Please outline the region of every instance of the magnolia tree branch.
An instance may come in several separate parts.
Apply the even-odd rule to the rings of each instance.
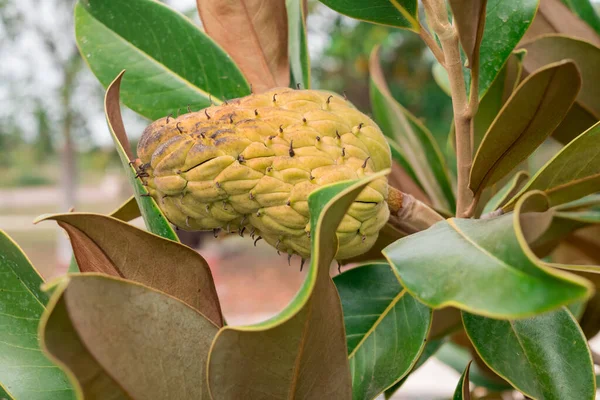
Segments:
[[[471,98],[468,102],[464,79],[457,31],[453,25],[449,23],[446,5],[444,0],[422,0],[432,30],[438,36],[444,57],[444,66],[448,74],[451,92],[455,127],[457,162],[457,202],[456,217],[467,217],[470,206],[473,201],[473,194],[469,187],[469,176],[472,163],[472,119],[477,106],[477,90],[471,90]],[[474,82],[471,86],[477,88],[478,82]],[[473,70],[478,69],[478,64],[474,66]],[[478,74],[474,73],[474,77],[476,81]]]
[[[390,186],[388,194],[388,204],[390,211],[390,216],[388,223],[406,234],[412,234],[426,229],[438,222],[445,219],[434,210],[422,202],[413,197],[412,195],[404,193]]]
[[[420,28],[419,35],[426,44],[430,49],[438,62],[443,66],[445,62],[444,55],[441,49],[433,38],[430,34],[421,23]]]

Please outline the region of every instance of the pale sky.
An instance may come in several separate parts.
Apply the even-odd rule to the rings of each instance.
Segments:
[[[60,68],[56,65],[42,38],[46,38],[56,46],[57,52],[62,60],[66,59],[75,46],[72,17],[72,0],[0,0],[0,12],[4,21],[14,21],[16,15],[20,15],[22,19],[14,28],[16,35],[12,40],[8,27],[4,23],[0,23],[0,121],[10,118],[16,121],[28,140],[34,137],[37,130],[36,122],[32,115],[36,102],[40,102],[50,115],[54,126],[59,128],[59,99],[58,95],[63,78]],[[112,142],[107,130],[102,108],[102,88],[91,72],[84,66],[85,71],[79,74],[73,105],[84,117],[82,122],[91,134],[91,139],[94,144],[110,146]],[[309,45],[311,54],[313,58],[323,51],[327,43],[327,31],[333,20],[331,10],[321,6],[318,13],[309,19],[310,30]],[[132,137],[138,137],[147,122],[130,111],[124,110],[124,117],[128,134]],[[185,12],[195,7],[195,0],[169,0],[169,4],[178,11]],[[90,144],[80,141],[79,146],[84,147]],[[35,31],[40,28],[45,32],[41,35]]]

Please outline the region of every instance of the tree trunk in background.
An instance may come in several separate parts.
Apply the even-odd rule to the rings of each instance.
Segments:
[[[76,153],[72,135],[74,116],[71,107],[71,99],[77,74],[80,69],[80,59],[79,55],[76,51],[66,63],[64,70],[64,76],[61,97],[62,131],[63,144],[61,151],[61,188],[62,199],[60,203],[60,212],[66,212],[76,205],[77,178],[76,157]],[[58,237],[57,252],[58,269],[55,273],[59,275],[67,272],[72,254],[70,243],[66,234],[60,232]]]

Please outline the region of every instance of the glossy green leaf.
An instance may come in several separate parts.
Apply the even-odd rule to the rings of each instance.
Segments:
[[[120,97],[120,86],[124,71],[122,71],[107,88],[104,101],[104,108],[109,130],[127,176],[134,189],[134,195],[137,201],[139,209],[149,231],[162,237],[176,241],[180,241],[179,240],[173,229],[160,209],[154,200],[143,185],[141,179],[136,177],[136,172],[132,165],[135,164],[136,157],[131,153],[130,146],[123,122],[121,114],[119,101]]]
[[[592,293],[591,283],[577,276],[547,266],[535,257],[529,248],[519,227],[518,212],[491,219],[476,220],[452,218],[438,223],[429,229],[401,239],[384,249],[383,253],[397,272],[402,284],[410,293],[429,306],[435,308],[450,306],[491,317],[504,318],[516,318],[529,316],[552,310],[575,301],[588,298]]]
[[[365,0],[320,0],[323,4],[340,13],[359,20],[385,25],[412,30],[418,32],[420,28],[418,20],[418,5],[417,0],[371,0],[365,3]]]
[[[600,18],[595,8],[590,0],[563,0],[568,7],[591,27],[595,30],[597,34],[600,34]]]
[[[75,394],[65,374],[42,353],[37,338],[37,330],[38,322],[48,302],[48,295],[40,290],[43,280],[19,247],[4,232],[0,230],[0,398],[11,400],[68,400],[75,399]]]
[[[478,193],[488,186],[497,182],[528,157],[557,127],[575,100],[581,86],[581,80],[576,65],[568,60],[547,66],[526,78],[519,86],[500,111],[484,137],[474,158],[470,176],[469,186],[474,193]]]
[[[480,98],[485,94],[509,57],[514,48],[519,42],[532,22],[538,6],[539,0],[508,1],[504,0],[487,0],[485,28],[480,48],[480,63],[479,94]]]
[[[466,367],[459,381],[456,389],[453,396],[453,400],[470,400],[471,398],[469,386],[469,371],[472,363],[470,361]]]
[[[217,326],[223,326],[223,320],[219,301],[209,265],[200,254],[188,247],[137,228],[120,220],[105,215],[86,213],[69,213],[46,216],[39,220],[54,220],[68,233],[77,262],[82,272],[97,272],[134,281],[161,291],[182,301],[199,311]]]
[[[78,395],[90,399],[121,399],[180,398],[209,399],[205,376],[208,350],[218,328],[194,309],[172,297],[139,284],[99,274],[76,274],[55,282],[54,292],[40,324],[42,346],[70,375],[77,383]]]
[[[600,70],[596,67],[600,62],[600,48],[588,42],[574,38],[555,34],[549,34],[537,38],[520,46],[528,52],[523,64],[527,74],[548,64],[567,59],[575,61],[581,73],[583,85],[574,106],[575,115],[570,118],[570,124],[562,128],[563,130],[572,126],[580,127],[583,122],[589,123],[597,121],[600,116],[600,87],[596,84],[600,79]],[[572,138],[579,134],[584,130],[578,130],[569,132],[561,132],[560,136]],[[584,129],[591,125],[586,125]]]
[[[125,68],[129,72],[123,84],[123,101],[129,108],[154,121],[189,105],[194,109],[210,107],[210,94],[214,102],[243,96],[250,93],[249,87],[237,66],[225,52],[187,18],[157,1],[145,0],[132,0],[125,2],[117,0],[80,0],[75,7],[75,34],[81,54],[99,80],[106,88],[117,74]]]
[[[492,319],[463,312],[463,322],[467,333],[477,352],[489,367],[523,393],[534,399],[572,399],[591,400],[595,398],[595,377],[591,356],[587,345],[587,341],[575,319],[565,307],[558,310],[526,319],[505,321]]]
[[[387,263],[369,264],[355,268],[335,277],[334,281],[342,303],[352,378],[353,399],[358,400],[373,399],[400,380],[412,369],[425,345],[431,321],[431,310],[416,300],[403,289]]]
[[[404,155],[418,179],[418,181],[432,201],[434,207],[452,212],[455,207],[455,201],[452,186],[444,158],[431,133],[420,121],[394,99],[388,89],[379,61],[379,49],[377,46],[370,55],[370,95],[375,119],[385,135],[395,140],[404,151]]]
[[[506,211],[512,209],[515,205],[517,200],[525,193],[532,190],[541,190],[549,197],[550,205],[554,206],[568,202],[596,192],[600,191],[600,150],[598,146],[600,139],[600,122],[577,137],[560,151],[535,174],[520,192],[502,208]]]
[[[529,173],[526,171],[520,171],[512,177],[509,182],[496,193],[486,204],[484,208],[483,213],[488,213],[498,209],[499,208],[516,194],[522,187],[529,177]]]
[[[208,362],[208,381],[213,398],[251,398],[256,399],[279,398],[332,398],[347,400],[352,398],[352,388],[341,303],[334,284],[329,276],[329,268],[338,248],[335,230],[348,208],[355,198],[369,182],[389,172],[385,171],[357,181],[347,181],[325,186],[311,193],[308,198],[311,229],[311,261],[305,281],[293,300],[284,310],[269,320],[252,326],[222,328],[213,343]]]
[[[298,85],[302,88],[310,89],[311,85],[310,78],[311,74],[310,67],[310,61],[307,41],[306,22],[306,16],[307,10],[304,9],[304,4],[306,4],[304,0],[286,0],[287,13],[288,17],[288,50],[290,70],[290,86],[294,88]]]
[[[485,134],[500,111],[503,106],[516,88],[520,81],[522,72],[522,60],[526,53],[524,49],[512,53],[504,66],[494,80],[489,89],[481,99],[478,108],[477,113],[473,120],[474,152],[478,149]]]
[[[385,399],[387,400],[391,399],[393,395],[397,392],[406,381],[410,375],[419,368],[437,352],[444,343],[444,339],[435,339],[437,340],[428,341],[416,364],[414,366],[408,375],[407,375],[401,380],[385,391]]]

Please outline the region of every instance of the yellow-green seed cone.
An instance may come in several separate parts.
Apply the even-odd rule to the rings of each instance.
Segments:
[[[138,156],[143,164],[143,180],[170,222],[184,230],[207,230],[220,229],[234,232],[242,230],[263,238],[282,252],[298,254],[303,257],[310,257],[310,228],[307,198],[310,193],[320,186],[340,181],[358,179],[391,166],[390,149],[382,133],[375,123],[338,95],[324,91],[277,88],[268,92],[249,96],[196,112],[157,120],[145,129],[138,146]],[[336,259],[352,258],[370,249],[389,216],[387,179],[379,178],[366,187],[351,206],[337,230],[339,245]]]

